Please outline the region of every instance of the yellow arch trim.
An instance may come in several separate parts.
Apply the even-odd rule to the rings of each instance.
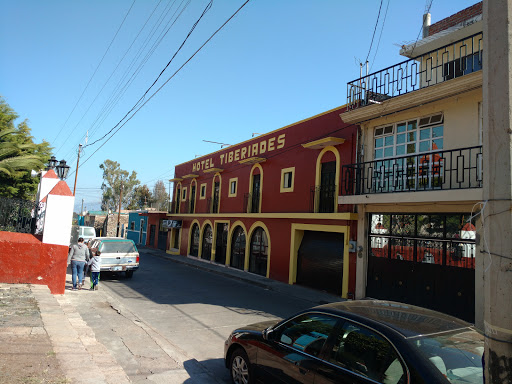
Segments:
[[[210,220],[205,220],[203,223],[202,227],[200,227],[200,235],[199,244],[198,257],[201,258],[202,256],[202,250],[204,231],[205,229],[207,224],[209,224],[212,229],[212,236],[213,234],[213,230],[214,228]],[[212,254],[210,257],[210,262],[211,260],[213,255],[213,251]],[[213,240],[212,242],[212,251],[213,249]]]
[[[321,161],[326,152],[333,152],[335,156],[336,160],[336,173],[335,177],[337,188],[336,192],[334,195],[334,212],[336,213],[338,210],[338,204],[337,200],[339,188],[339,184],[340,160],[340,155],[338,150],[333,146],[327,146],[321,151],[317,158],[316,167],[315,186],[319,186],[321,181]],[[315,212],[318,212],[318,201],[315,195]]]
[[[221,204],[222,198],[221,200],[222,184],[222,177],[220,173],[221,172],[216,172],[213,177],[212,180],[211,193],[212,203],[213,205],[213,201],[215,186],[215,180],[218,175],[219,181],[219,192],[218,211],[220,214],[221,210]],[[209,207],[210,209],[212,208],[210,207]]]
[[[342,298],[347,299],[349,278],[349,246],[350,226],[344,226],[322,225],[306,224],[292,223],[291,230],[290,253],[289,284],[293,285],[296,281],[297,273],[297,265],[298,251],[305,231],[335,232],[344,234],[343,274],[342,279]]]
[[[188,237],[187,254],[187,255],[191,255],[190,254],[192,239],[192,232],[193,234],[192,228],[196,222],[200,230],[200,238],[201,236],[201,226],[198,220],[196,219],[194,219],[191,223],[189,228],[190,228]],[[198,258],[199,256],[200,248],[198,251]]]
[[[237,226],[241,226],[243,229],[246,236],[246,237],[245,257],[247,257],[247,253],[249,245],[247,239],[247,230],[243,222],[241,221],[236,221],[230,226],[228,234],[228,241],[226,255],[226,265],[230,267],[231,255],[231,250],[232,238],[234,230]],[[244,265],[244,270],[246,270],[245,267],[245,262]]]
[[[251,227],[248,233],[247,238],[246,244],[249,244],[248,250],[246,254],[246,257],[244,269],[249,270],[250,249],[250,244],[252,236],[254,231],[259,227],[263,228],[266,233],[268,241],[268,253],[267,266],[266,277],[269,278],[270,267],[271,253],[271,243],[270,232],[265,224],[260,221],[256,221]]]
[[[253,194],[252,193],[253,187],[253,174],[255,169],[258,168],[260,171],[260,196],[259,201],[258,212],[261,213],[261,208],[263,197],[263,170],[262,166],[258,163],[254,164],[252,168],[251,168],[249,180],[249,193]],[[249,204],[248,205],[248,211],[250,207],[252,203],[251,203]]]

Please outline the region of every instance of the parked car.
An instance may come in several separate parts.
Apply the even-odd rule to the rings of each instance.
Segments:
[[[234,383],[313,383],[317,384],[338,383],[428,384],[435,383],[483,383],[482,359],[484,348],[484,338],[472,325],[454,317],[419,307],[388,301],[361,300],[333,303],[308,309],[280,322],[266,322],[254,324],[233,331],[225,343],[225,362]]]
[[[135,244],[132,240],[119,237],[100,237],[92,240],[91,247],[94,250],[98,249],[101,253],[101,271],[119,272],[124,271],[127,277],[130,278],[133,276],[133,272],[139,268],[139,254]]]
[[[92,239],[96,237],[96,231],[94,227],[73,225],[72,228],[71,232],[70,245],[75,244],[77,244],[77,242],[79,238],[83,238],[85,243],[87,243]]]

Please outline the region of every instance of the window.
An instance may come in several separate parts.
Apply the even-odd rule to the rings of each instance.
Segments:
[[[251,237],[250,247],[249,266],[249,272],[255,273],[266,277],[267,272],[268,252],[268,241],[266,233],[264,229],[258,226],[254,231]]]
[[[208,184],[204,183],[200,185],[200,199],[202,200],[206,198],[206,187],[207,185]]]
[[[332,349],[327,356],[328,361],[362,376],[369,378],[377,382],[387,384],[397,384],[406,382],[406,377],[404,369],[398,355],[395,350],[389,342],[377,333],[363,326],[347,321],[343,326],[336,338]]]
[[[185,186],[183,189],[182,196],[182,200],[183,202],[186,201],[187,195],[187,189]]]
[[[213,237],[212,227],[208,224],[206,224],[206,225],[203,232],[203,240],[201,258],[206,260],[210,260],[211,258],[212,245]]]
[[[381,159],[418,153],[439,150],[443,150],[443,139],[444,129],[443,125],[444,119],[443,113],[398,123],[388,126],[375,128],[374,155],[374,159]]]
[[[236,197],[237,193],[237,190],[238,178],[233,178],[229,180],[229,190],[228,197]]]
[[[191,235],[190,254],[192,256],[198,256],[199,244],[200,232],[199,227],[197,223],[194,223],[192,227]]]
[[[281,180],[280,191],[281,193],[286,192],[293,192],[294,188],[294,179],[295,167],[290,167],[292,168],[286,168],[281,170]]]
[[[135,222],[133,221],[131,221],[130,226],[130,230],[134,230],[135,228]]]
[[[276,338],[279,342],[302,352],[315,356],[319,355],[326,341],[333,330],[338,320],[336,318],[326,315],[314,313],[309,313],[298,316],[281,326],[276,332]]]
[[[234,231],[233,234],[231,246],[231,255],[230,266],[239,269],[243,270],[245,262],[245,256],[246,236],[244,230],[241,226],[237,226]]]

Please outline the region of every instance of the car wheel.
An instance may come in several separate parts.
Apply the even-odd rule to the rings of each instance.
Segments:
[[[132,278],[133,276],[133,272],[135,271],[131,270],[129,270],[125,272],[127,278]]]
[[[248,384],[252,383],[250,363],[247,355],[242,348],[238,348],[234,350],[231,356],[231,362],[230,366],[232,383],[236,384]]]

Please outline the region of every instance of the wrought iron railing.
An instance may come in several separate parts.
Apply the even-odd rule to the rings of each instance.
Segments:
[[[20,199],[0,197],[0,231],[16,232],[37,234],[37,233],[41,232],[44,224],[44,216],[43,203],[39,204],[34,202]]]
[[[259,209],[260,195],[258,192],[257,194],[251,193],[245,193],[244,195],[244,199],[243,212],[252,213],[259,213]]]
[[[310,191],[310,211],[318,213],[331,213],[335,212],[335,207],[337,195],[338,186],[334,184],[329,185],[319,185],[311,186]]]
[[[482,54],[483,36],[481,32],[416,57],[347,83],[347,107],[349,111],[360,107],[382,102],[382,101],[443,82],[448,80],[475,72],[482,69]]]
[[[177,213],[176,208],[177,210],[177,206],[176,201],[172,201],[171,203],[170,201],[169,208],[169,213],[173,213],[173,214]]]
[[[375,160],[342,166],[342,195],[357,195],[383,193],[458,189],[481,188],[483,179],[482,170],[482,145],[460,149],[437,151],[393,158]]]

